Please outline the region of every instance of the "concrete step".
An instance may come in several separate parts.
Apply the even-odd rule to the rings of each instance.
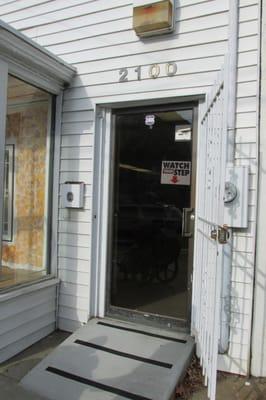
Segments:
[[[191,358],[194,347],[194,341],[190,336],[180,333],[176,333],[110,319],[92,319],[86,326],[79,329],[66,340],[53,352],[25,376],[22,381],[23,387],[50,400],[120,400],[124,399],[141,400],[168,400],[172,398],[176,385],[182,377]]]

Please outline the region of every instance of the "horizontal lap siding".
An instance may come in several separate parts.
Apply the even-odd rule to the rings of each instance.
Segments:
[[[10,358],[55,330],[56,312],[56,286],[45,288],[33,292],[21,295],[5,301],[0,301],[0,363]]]
[[[3,19],[70,63],[77,67],[78,73],[64,96],[61,147],[60,187],[66,180],[81,180],[85,182],[85,209],[81,211],[69,211],[59,207],[59,275],[62,280],[59,315],[59,324],[63,329],[74,330],[88,319],[90,283],[91,220],[95,105],[100,102],[132,101],[142,99],[201,94],[206,93],[222,63],[227,46],[228,0],[179,0],[176,14],[176,33],[140,41],[132,30],[132,1],[122,0],[90,0],[48,1],[28,0],[12,2],[0,1],[0,13]],[[233,371],[246,371],[249,352],[250,329],[254,259],[254,246],[256,203],[257,115],[258,0],[240,0],[240,12],[237,99],[236,165],[250,165],[249,216],[249,229],[237,231],[234,239],[232,285],[232,314],[229,356],[219,358],[221,367]],[[148,78],[148,69],[151,63],[158,63],[163,72],[165,63],[176,60],[178,66],[177,75],[169,79],[164,72],[157,80]],[[126,66],[129,71],[129,83],[119,83],[119,69]],[[136,81],[135,66],[142,66],[142,81]]]

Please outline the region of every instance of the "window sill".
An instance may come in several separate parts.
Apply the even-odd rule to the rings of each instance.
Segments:
[[[36,282],[32,282],[19,286],[15,286],[6,290],[2,292],[0,292],[0,303],[23,295],[37,291],[44,289],[48,287],[54,286],[59,284],[59,279],[54,277],[55,276],[50,276]]]

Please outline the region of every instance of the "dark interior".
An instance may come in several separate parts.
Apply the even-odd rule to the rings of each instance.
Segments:
[[[162,161],[192,161],[192,146],[191,133],[193,113],[191,109],[185,110],[178,110],[143,112],[116,114],[116,149],[113,218],[111,282],[111,306],[137,311],[181,319],[187,319],[188,296],[187,291],[188,267],[188,239],[182,236],[182,216],[183,208],[190,208],[191,199],[191,184],[161,183]],[[177,136],[181,129],[188,132],[184,140]]]

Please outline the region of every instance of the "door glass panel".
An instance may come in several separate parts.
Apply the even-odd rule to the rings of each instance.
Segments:
[[[188,278],[189,238],[182,235],[182,218],[183,210],[191,207],[192,134],[192,121],[193,113],[191,109],[155,112],[142,112],[131,114],[121,114],[116,116],[116,170],[114,182],[111,290],[111,306],[142,312],[186,320],[188,311]]]
[[[14,77],[9,76],[8,85],[7,113],[5,147],[3,215],[2,236],[2,258],[0,268],[0,290],[19,284],[39,279],[48,273],[47,236],[49,225],[48,195],[49,191],[49,172],[51,141],[50,131],[51,123],[51,95]]]

